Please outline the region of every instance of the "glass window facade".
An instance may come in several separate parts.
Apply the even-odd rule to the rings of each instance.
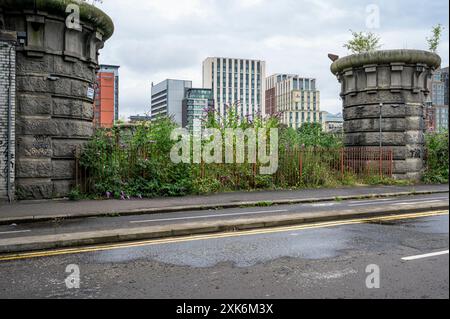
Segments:
[[[208,112],[213,110],[214,106],[213,91],[209,89],[195,89],[187,89],[185,93],[185,98],[183,101],[183,126],[192,132],[200,131],[204,126],[204,122],[206,119]]]

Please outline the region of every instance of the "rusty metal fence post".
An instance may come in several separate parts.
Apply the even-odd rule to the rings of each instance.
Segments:
[[[258,164],[254,163],[252,165],[252,181],[253,187],[255,190],[256,186],[256,177],[257,169],[257,165]]]
[[[380,147],[379,154],[379,176],[382,180],[383,176],[383,148]]]
[[[389,177],[391,177],[391,179],[394,174],[394,151],[391,147],[390,153],[389,164]]]
[[[204,179],[205,177],[205,164],[203,160],[202,158],[200,166],[201,179]]]
[[[303,180],[303,152],[304,150],[302,146],[299,151],[299,184],[302,184]]]
[[[80,152],[78,145],[75,149],[75,187],[78,188],[80,187],[79,178],[79,177],[80,153]]]

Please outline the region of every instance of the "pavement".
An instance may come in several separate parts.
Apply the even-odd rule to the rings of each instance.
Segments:
[[[421,213],[433,211],[443,211],[448,213],[449,201],[448,193],[438,192],[425,195],[399,195],[400,191],[395,197],[389,197],[362,199],[357,200],[334,198],[330,200],[311,200],[295,204],[282,204],[260,207],[239,206],[234,208],[203,210],[181,211],[168,214],[163,212],[147,215],[128,215],[106,218],[95,217],[26,223],[0,226],[0,254],[13,254],[10,256],[0,256],[0,260],[7,258],[16,259],[15,253],[50,249],[54,249],[155,239],[159,239],[206,234],[230,232],[322,222],[331,222],[363,218],[369,220],[380,216]]]
[[[0,298],[94,298],[241,299],[288,299],[349,298],[416,299],[449,298],[448,215],[420,217],[387,217],[367,222],[341,222],[337,224],[292,227],[281,229],[262,229],[257,231],[207,235],[196,237],[186,237],[102,247],[88,251],[80,248],[63,254],[53,255],[42,253],[40,257],[27,258],[0,262]],[[66,287],[66,280],[76,272],[66,270],[70,264],[79,270],[80,287],[76,288]],[[367,287],[367,281],[376,265],[379,270],[380,287]],[[170,317],[172,311],[168,308],[163,314]],[[188,304],[199,303],[194,300]]]
[[[103,200],[79,201],[75,202],[66,200],[46,201],[27,201],[10,204],[0,203],[0,225],[19,223],[89,217],[148,214],[223,208],[231,208],[256,205],[308,203],[326,201],[331,201],[337,198],[344,199],[363,199],[418,194],[427,194],[448,193],[450,185],[385,186],[363,187],[353,187],[333,189],[321,189],[274,191],[241,192],[225,193],[203,196],[190,196],[174,198],[162,198],[139,200]]]

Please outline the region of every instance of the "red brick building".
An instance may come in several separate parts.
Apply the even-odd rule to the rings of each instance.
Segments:
[[[266,90],[265,95],[265,100],[266,115],[274,115],[277,113],[276,98],[276,87]]]
[[[436,131],[436,115],[435,108],[432,106],[426,106],[425,109],[425,127],[427,132],[432,132]]]

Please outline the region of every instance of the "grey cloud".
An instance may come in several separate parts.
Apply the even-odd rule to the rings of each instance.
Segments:
[[[122,65],[121,92],[122,114],[144,113],[148,108],[150,82],[162,80],[166,77],[190,77],[197,86],[201,84],[201,61],[208,56],[226,56],[266,59],[268,71],[296,73],[317,78],[323,100],[332,111],[338,111],[340,103],[338,83],[329,70],[330,62],[326,56],[330,51],[344,56],[347,52],[342,46],[349,37],[349,29],[366,31],[366,16],[365,9],[368,4],[378,4],[381,11],[381,28],[373,31],[381,35],[386,48],[410,46],[421,49],[426,49],[425,38],[433,24],[440,22],[447,27],[440,50],[444,64],[448,64],[448,13],[448,0],[397,0],[275,0],[246,1],[246,6],[238,0],[158,0],[137,1],[106,0],[100,7],[112,16],[116,25],[116,31],[112,39],[108,41],[101,53],[101,62]],[[125,87],[132,87],[128,93]]]

